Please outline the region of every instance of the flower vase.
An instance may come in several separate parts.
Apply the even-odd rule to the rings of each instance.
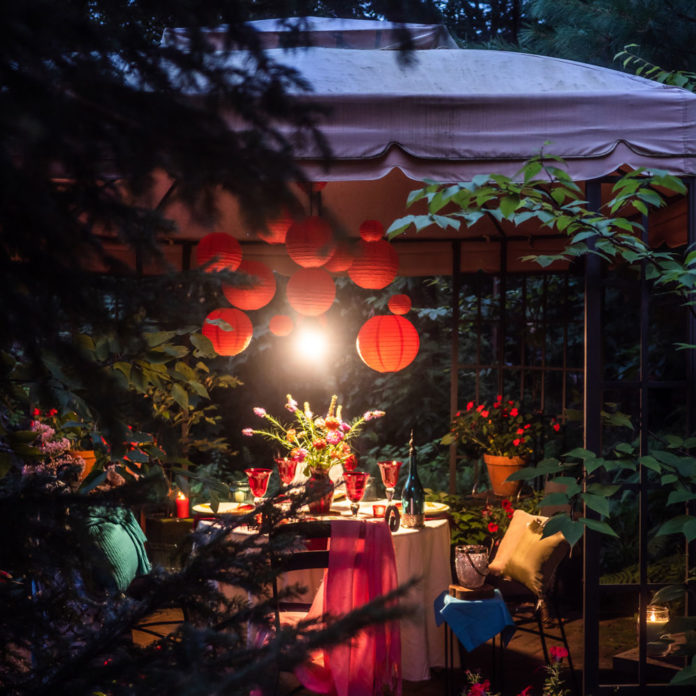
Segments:
[[[526,458],[518,456],[512,457],[484,454],[483,458],[486,465],[492,490],[495,495],[507,497],[511,497],[517,494],[521,485],[521,481],[507,481],[508,476],[523,468],[527,462]]]
[[[310,513],[317,515],[325,515],[329,513],[332,503],[335,485],[328,475],[328,472],[318,471],[312,471],[311,475],[306,485],[306,489],[307,493],[310,498],[308,505]]]

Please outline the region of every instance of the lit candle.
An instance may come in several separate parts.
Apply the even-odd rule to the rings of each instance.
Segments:
[[[664,628],[669,621],[669,611],[667,607],[654,605],[649,605],[647,609],[646,622],[646,634],[648,643],[657,641],[664,632]]]
[[[183,492],[178,492],[176,500],[176,504],[177,518],[189,518],[189,499],[185,496]]]
[[[372,506],[373,510],[373,516],[376,517],[384,517],[386,509],[386,506],[383,504],[375,504]]]

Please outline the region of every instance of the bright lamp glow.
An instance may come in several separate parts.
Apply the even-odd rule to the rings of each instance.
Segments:
[[[297,334],[295,342],[296,353],[304,360],[309,361],[321,360],[325,355],[327,348],[327,339],[323,332],[315,328],[303,328]]]

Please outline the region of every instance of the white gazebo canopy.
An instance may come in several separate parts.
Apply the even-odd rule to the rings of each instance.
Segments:
[[[310,36],[315,45],[288,50],[276,47],[286,27],[277,19],[254,22],[272,59],[297,70],[312,89],[297,96],[329,108],[319,125],[334,155],[327,166],[309,138],[294,139],[294,154],[309,180],[329,182],[322,193],[324,205],[343,228],[356,237],[362,219],[379,219],[386,227],[404,214],[408,192],[421,186],[424,179],[451,182],[471,180],[475,175],[496,173],[513,176],[526,160],[544,151],[563,158],[574,181],[585,181],[609,175],[623,167],[666,170],[679,176],[696,174],[696,95],[691,92],[606,68],[537,55],[500,51],[456,49],[442,26],[410,25],[416,48],[406,63],[397,51],[393,25],[379,21],[309,18]],[[451,271],[451,253],[441,230],[418,234],[432,246],[398,245],[403,274],[425,274]],[[251,243],[258,238],[240,222],[235,199],[221,193],[219,229]],[[179,223],[178,239],[194,241],[212,230],[197,224],[174,196],[165,210]],[[682,242],[683,214],[670,213],[655,221],[651,233],[654,238],[674,244]],[[462,270],[496,270],[498,256],[483,242],[462,258]],[[210,41],[220,47],[215,58],[230,68],[244,64],[249,55],[239,51],[225,51],[219,30],[209,30]],[[276,248],[258,243],[249,248],[249,256],[264,259],[282,272],[286,270]],[[529,266],[517,261],[530,248],[523,242],[518,250],[510,248],[509,262],[516,271]],[[483,220],[462,234],[482,238],[493,232]],[[522,236],[534,235],[537,251],[545,253],[543,231],[521,230]],[[170,30],[163,40],[185,42],[185,30]],[[231,129],[243,127],[235,114],[224,115]],[[164,178],[152,201],[153,205],[171,183]],[[175,249],[170,258],[178,266]]]

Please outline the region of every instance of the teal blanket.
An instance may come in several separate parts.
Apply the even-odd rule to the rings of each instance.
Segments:
[[[86,523],[86,532],[92,548],[88,561],[92,569],[94,580],[109,591],[117,591],[124,592],[136,576],[149,573],[151,566],[146,554],[145,545],[146,537],[130,510],[123,508],[110,508],[101,506],[92,508]]]

